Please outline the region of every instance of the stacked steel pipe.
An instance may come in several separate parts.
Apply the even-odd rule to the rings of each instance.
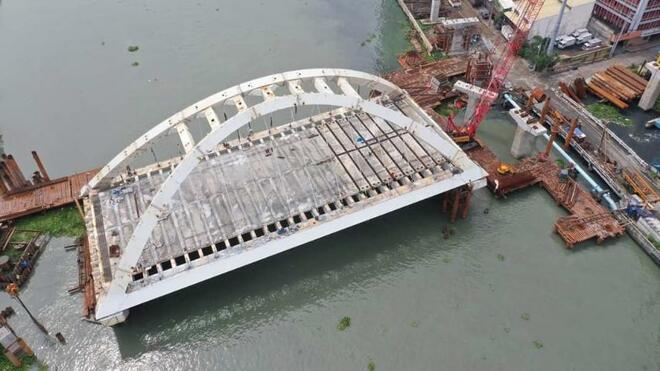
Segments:
[[[0,195],[21,190],[34,184],[44,183],[50,181],[50,179],[44,166],[36,151],[32,151],[32,155],[38,167],[39,171],[35,171],[32,177],[33,182],[25,178],[25,177],[17,162],[12,155],[3,154],[2,152],[0,162]]]

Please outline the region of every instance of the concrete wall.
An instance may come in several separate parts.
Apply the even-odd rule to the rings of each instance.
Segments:
[[[592,13],[595,2],[594,2],[570,8],[566,7],[558,35],[563,35],[568,33],[572,33],[575,29],[582,28],[586,28]],[[551,37],[558,18],[558,13],[557,15],[541,18],[537,18],[529,34],[529,38],[538,35],[542,37]]]

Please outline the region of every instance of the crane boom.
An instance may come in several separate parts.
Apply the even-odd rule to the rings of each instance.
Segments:
[[[513,35],[505,45],[492,71],[491,77],[486,88],[487,91],[494,92],[497,94],[482,94],[479,100],[474,113],[466,126],[467,133],[462,133],[467,135],[470,139],[474,137],[479,126],[489,111],[493,102],[503,87],[504,81],[512,67],[517,55],[527,38],[529,32],[543,5],[544,0],[520,0],[518,8],[518,19]]]

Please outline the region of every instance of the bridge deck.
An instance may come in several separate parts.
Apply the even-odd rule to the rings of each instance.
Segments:
[[[128,289],[132,292],[183,272],[189,268],[234,257],[271,242],[380,204],[421,188],[439,183],[443,185],[389,209],[394,209],[468,183],[480,181],[486,175],[474,163],[468,163],[475,171],[465,176],[466,163],[454,164],[417,136],[382,119],[362,113],[341,109],[333,112],[332,120],[327,114],[263,131],[251,135],[249,139],[233,140],[206,157],[183,183],[156,227],[132,274],[133,280]],[[126,246],[136,225],[160,186],[168,176],[176,162],[169,164],[155,164],[138,170],[122,183],[92,194],[86,203],[92,265],[96,296],[100,297],[107,291],[119,256],[118,252]],[[407,100],[387,105],[414,119],[424,122]],[[365,218],[369,219],[388,211],[382,211]]]

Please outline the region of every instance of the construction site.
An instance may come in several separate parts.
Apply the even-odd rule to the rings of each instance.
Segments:
[[[0,279],[4,284],[25,282],[46,238],[38,231],[17,231],[11,220],[67,205],[74,205],[84,220],[87,234],[78,244],[79,284],[69,291],[84,293],[84,316],[111,325],[125,321],[130,308],[436,195],[450,222],[468,217],[473,191],[486,186],[497,198],[506,199],[516,191],[537,185],[568,213],[550,226],[571,250],[589,240],[599,244],[627,232],[659,263],[660,224],[657,218],[659,200],[657,169],[643,160],[582,104],[592,98],[624,110],[635,104],[642,110],[650,110],[660,95],[658,63],[647,62],[644,73],[617,64],[549,89],[512,86],[506,82],[543,2],[527,2],[511,39],[494,43],[481,36],[482,23],[477,17],[466,17],[439,2],[399,2],[417,31],[412,35],[415,48],[398,56],[399,69],[379,77],[351,70],[331,69],[300,70],[258,78],[221,91],[194,104],[158,124],[119,153],[102,168],[51,180],[37,152],[32,153],[38,170],[26,178],[13,156],[4,154],[0,166],[0,222],[4,222],[0,243],[3,251],[15,243],[23,248],[25,264],[12,264],[14,277]],[[477,131],[493,107],[504,107],[515,129],[509,153],[519,162],[505,163],[479,139]],[[161,136],[175,134],[185,152],[176,157],[150,160],[147,165],[132,165]],[[202,119],[208,127],[206,135],[198,141],[188,128],[192,121]],[[20,245],[11,238],[17,232],[34,234]],[[280,111],[290,114],[292,119],[274,123]]]
[[[453,9],[438,10],[437,1],[424,8],[419,2],[400,2],[413,23],[434,25],[412,35],[419,40],[412,45],[430,45],[426,52],[440,51],[450,57],[427,63],[418,55],[426,51],[409,52],[399,57],[401,70],[384,76],[408,91],[412,98],[434,118],[437,124],[454,138],[472,159],[488,172],[488,187],[498,197],[507,197],[511,192],[538,184],[570,214],[557,220],[553,228],[570,248],[590,239],[599,244],[627,231],[655,261],[659,262],[660,225],[656,216],[660,207],[658,196],[658,169],[642,159],[607,127],[610,123],[594,116],[583,104],[585,100],[600,100],[624,111],[634,104],[643,110],[651,109],[660,95],[658,64],[653,60],[634,71],[621,65],[613,65],[590,76],[578,77],[573,81],[562,81],[549,92],[537,87],[504,87],[505,79],[543,4],[542,2],[529,2],[520,11],[513,36],[498,48],[485,48],[477,45],[474,35],[479,28],[479,19],[451,18]],[[504,163],[477,138],[477,129],[495,101],[506,107],[516,127],[510,153],[521,162],[513,164]],[[456,68],[459,59],[450,56],[456,53],[463,53],[461,68]],[[439,114],[438,107],[455,106],[452,111]],[[539,152],[540,141],[545,149]]]

